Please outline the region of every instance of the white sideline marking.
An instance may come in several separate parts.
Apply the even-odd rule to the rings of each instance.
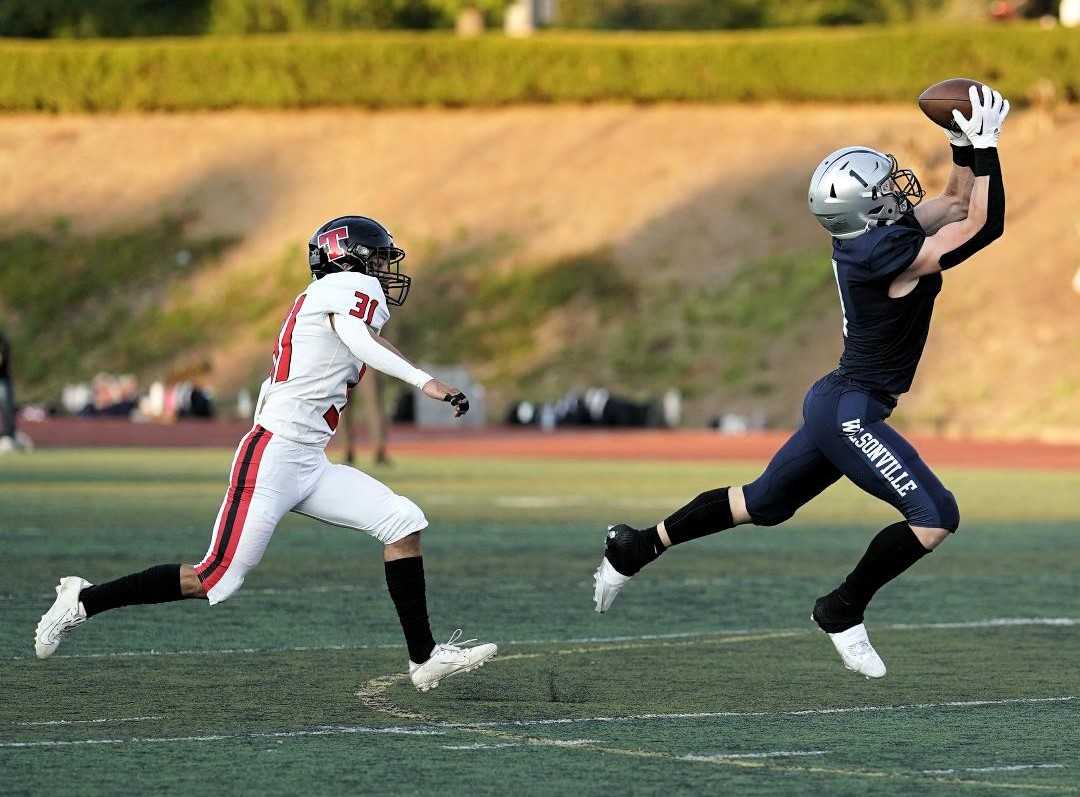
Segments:
[[[158,720],[165,719],[166,715],[156,715],[154,716],[146,716],[111,718],[101,718],[78,720],[53,720],[41,721],[13,722],[12,724],[25,727],[30,726],[44,726],[86,724],[121,723]]]
[[[1067,768],[1062,764],[1044,763],[1042,764],[1008,765],[983,767],[921,770],[920,774],[939,775],[946,775],[962,773],[1009,772],[1036,769],[1056,769]]]
[[[693,754],[682,756],[680,760],[691,761],[720,761],[742,759],[755,759],[818,756],[826,755],[828,751],[770,751],[772,752],[695,755]]]
[[[54,654],[51,659],[89,659],[108,658],[235,655],[302,652],[325,652],[399,649],[404,646],[399,643],[366,645],[287,646],[263,648],[186,649],[171,651],[156,650],[69,654]],[[502,641],[501,645],[541,645],[661,641],[666,640],[719,638],[752,634],[811,634],[813,630],[804,628],[741,629],[600,637],[584,637],[564,639],[531,639]],[[984,620],[917,624],[889,624],[875,625],[874,630],[900,630],[971,629],[986,628],[1040,626],[1071,627],[1080,625],[1080,618],[1060,617],[1033,617],[1029,618],[992,618]],[[3,660],[17,661],[35,659],[33,655],[7,657]]]
[[[857,706],[815,709],[750,712],[717,712],[650,714],[572,718],[556,718],[465,723],[436,722],[407,726],[378,727],[372,726],[327,726],[304,730],[167,737],[135,737],[124,739],[50,740],[0,743],[0,748],[50,747],[104,744],[195,742],[259,738],[279,739],[297,737],[361,734],[419,735],[432,736],[445,735],[447,731],[495,728],[594,723],[615,723],[666,720],[783,717],[856,713],[892,712],[942,708],[974,708],[1022,704],[1059,703],[1080,700],[1080,696],[1053,697],[944,702],[885,706]],[[559,744],[561,740],[544,740],[544,744]],[[580,745],[588,742],[581,740],[570,740]]]

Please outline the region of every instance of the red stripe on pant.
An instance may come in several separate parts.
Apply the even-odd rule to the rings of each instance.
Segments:
[[[238,445],[234,463],[231,471],[229,484],[214,533],[210,551],[199,564],[194,567],[201,577],[201,572],[213,559],[220,542],[222,534],[228,515],[228,511],[239,482],[239,475],[247,452],[253,436],[259,431],[260,426],[255,426],[243,437]]]
[[[259,468],[263,454],[272,437],[272,433],[257,425],[242,442],[221,513],[219,524],[211,551],[195,569],[205,590],[211,589],[224,575],[228,569],[241,537],[257,480]]]

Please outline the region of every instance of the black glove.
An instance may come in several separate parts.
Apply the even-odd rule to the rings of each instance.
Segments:
[[[455,409],[455,417],[460,417],[466,414],[469,409],[469,402],[466,396],[462,391],[455,394],[446,394],[443,400],[450,403]]]

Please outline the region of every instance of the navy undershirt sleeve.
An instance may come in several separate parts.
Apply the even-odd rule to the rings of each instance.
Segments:
[[[976,176],[989,176],[989,181],[986,220],[982,228],[971,238],[956,248],[942,255],[939,260],[942,270],[946,270],[959,264],[1001,236],[1004,230],[1005,196],[1000,165],[996,148],[976,149],[973,154],[972,170]]]

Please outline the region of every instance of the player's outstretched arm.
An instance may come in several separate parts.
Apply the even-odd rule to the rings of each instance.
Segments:
[[[469,403],[463,392],[455,387],[436,379],[426,372],[414,366],[391,344],[371,329],[366,323],[350,315],[330,314],[331,324],[338,336],[355,357],[370,367],[421,389],[427,396],[436,400],[449,402],[455,409],[455,417],[459,417],[468,411]]]
[[[929,235],[933,235],[945,226],[965,219],[968,215],[970,200],[975,180],[975,176],[971,168],[973,160],[973,149],[966,135],[962,132],[958,134],[946,129],[946,136],[950,143],[952,152],[953,166],[942,194],[930,200],[920,203],[915,209],[914,213],[924,231]]]
[[[330,322],[339,337],[357,359],[374,369],[422,389],[433,377],[429,374],[415,367],[399,352],[384,341],[361,320],[348,315],[338,314],[330,314]]]
[[[966,216],[963,220],[943,226],[939,231],[926,239],[910,270],[914,277],[943,271],[959,264],[1001,236],[1004,230],[1005,195],[997,148],[1000,129],[1009,112],[1010,104],[998,93],[983,85],[981,94],[974,85],[970,90],[973,117],[966,119],[958,111],[954,111],[954,118],[972,143],[972,170],[974,178]]]

